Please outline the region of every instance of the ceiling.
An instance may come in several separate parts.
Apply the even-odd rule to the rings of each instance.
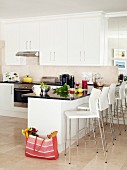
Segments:
[[[72,13],[88,12],[95,11],[114,12],[127,11],[127,1],[125,0],[0,0],[0,19],[19,18],[29,17],[33,17],[49,15],[69,14]]]

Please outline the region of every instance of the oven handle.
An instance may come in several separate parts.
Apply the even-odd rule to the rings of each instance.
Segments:
[[[31,90],[29,89],[13,89],[16,91],[23,92],[21,91],[26,91],[31,92]]]

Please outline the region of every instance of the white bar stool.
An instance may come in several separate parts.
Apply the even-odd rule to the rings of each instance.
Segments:
[[[99,98],[99,110],[100,114],[101,124],[103,132],[103,135],[105,136],[103,136],[105,140],[105,144],[106,150],[107,152],[107,145],[105,135],[104,125],[103,120],[103,115],[105,110],[105,112],[108,111],[109,106],[108,103],[108,97],[109,87],[103,87],[102,90],[101,94]]]
[[[97,118],[98,119],[99,127],[101,138],[103,148],[105,159],[105,163],[107,163],[107,155],[105,145],[105,138],[102,136],[104,135],[102,130],[101,127],[100,117],[98,104],[98,100],[100,96],[101,92],[101,90],[93,88],[91,92],[91,94],[89,100],[89,106],[90,110],[77,111],[76,109],[75,111],[73,110],[65,111],[65,121],[66,125],[65,129],[66,127],[65,134],[65,156],[66,154],[66,150],[67,134],[67,120],[69,120],[68,124],[69,126],[69,164],[71,164],[71,120],[74,119],[91,119],[92,123],[92,126],[95,142],[97,144],[95,137],[95,133],[93,123],[93,119]],[[97,145],[96,146],[97,148]]]
[[[116,100],[116,105],[115,109],[116,107],[117,120],[119,131],[120,136],[121,134],[121,133],[119,121],[120,121],[119,118],[119,101],[120,103],[120,113],[122,113],[123,122],[125,130],[126,132],[125,118],[124,114],[122,101],[125,100],[126,97],[125,92],[125,86],[126,82],[124,81],[123,81],[119,88],[119,92],[115,98]]]
[[[109,109],[108,116],[109,114],[110,123],[110,127],[112,135],[113,144],[114,146],[114,140],[116,140],[115,131],[113,127],[114,126],[113,119],[113,114],[112,107],[114,106],[115,109],[115,102],[116,102],[115,98],[116,84],[113,84],[113,82],[110,86],[108,96]]]

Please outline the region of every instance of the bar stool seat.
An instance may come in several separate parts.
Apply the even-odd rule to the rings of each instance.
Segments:
[[[77,109],[84,110],[90,110],[89,105],[89,103],[83,103],[83,104],[78,106]]]
[[[88,110],[84,112],[85,111],[81,111],[73,110],[71,111],[66,111],[65,114],[69,119],[75,119],[80,118],[78,119],[83,118],[100,118],[96,116],[98,115],[96,115],[93,113],[92,113]]]

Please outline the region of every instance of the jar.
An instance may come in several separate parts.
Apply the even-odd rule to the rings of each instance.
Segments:
[[[87,89],[88,87],[87,80],[82,80],[82,89]]]

